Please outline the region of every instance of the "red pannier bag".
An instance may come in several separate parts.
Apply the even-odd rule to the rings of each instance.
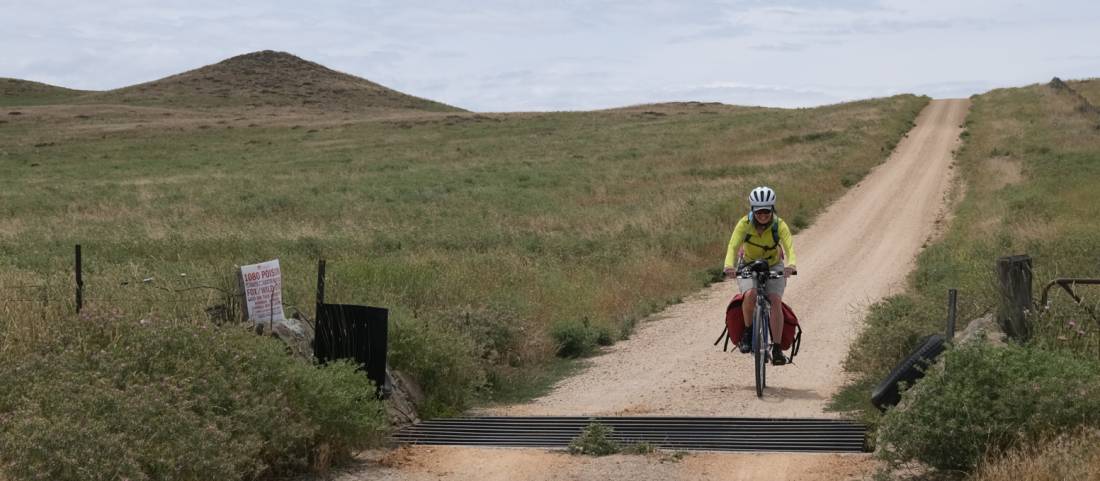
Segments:
[[[799,350],[802,331],[795,313],[787,304],[783,302],[784,324],[780,345],[783,350],[791,350],[790,357],[794,357]],[[738,293],[730,302],[727,308],[725,319],[728,339],[736,344],[740,339],[745,327],[742,309],[743,293]]]

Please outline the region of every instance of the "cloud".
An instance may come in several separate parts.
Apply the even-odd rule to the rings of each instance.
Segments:
[[[777,7],[764,7],[744,11],[737,13],[731,24],[736,28],[754,32],[800,36],[867,35],[889,33],[894,34],[917,29],[947,29],[953,25],[951,21],[936,19],[915,18],[902,11],[877,8],[856,11],[847,9],[831,7],[807,8]]]
[[[256,50],[278,49],[412,94],[478,110],[583,109],[672,100],[700,100],[778,106],[803,106],[905,91],[960,96],[969,90],[1049,80],[1050,76],[1094,77],[1100,74],[1100,61],[1093,51],[1100,38],[1094,22],[1100,15],[1100,4],[1084,0],[1017,1],[889,0],[559,0],[475,0],[461,3],[426,0],[322,0],[310,3],[283,0],[223,2],[212,0],[128,0],[6,2],[5,27],[0,33],[0,75],[84,89],[109,89],[152,80]]]
[[[775,43],[768,43],[752,45],[748,46],[749,49],[777,52],[792,52],[803,51],[807,49],[809,45],[800,43],[784,42],[779,42]]]
[[[722,81],[669,90],[665,95],[678,97],[677,100],[713,101],[736,105],[784,107],[803,107],[836,103],[851,99],[846,96],[813,88],[791,87],[783,85],[742,84],[743,83]]]

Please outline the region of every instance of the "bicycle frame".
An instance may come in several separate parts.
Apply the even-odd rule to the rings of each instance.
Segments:
[[[738,276],[752,279],[756,293],[756,303],[753,314],[752,325],[752,351],[754,355],[756,392],[758,397],[762,397],[763,390],[766,386],[766,366],[770,360],[769,355],[772,347],[770,319],[771,313],[770,302],[767,297],[767,284],[769,279],[776,275],[767,268],[766,264],[761,268],[760,264],[756,264],[756,268],[750,269]]]

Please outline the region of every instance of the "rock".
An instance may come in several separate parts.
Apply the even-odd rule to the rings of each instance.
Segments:
[[[312,345],[314,337],[314,330],[308,323],[296,318],[292,317],[281,321],[276,321],[272,324],[271,331],[272,335],[283,341],[294,355],[307,359],[313,359],[313,350]]]
[[[954,335],[954,343],[957,345],[963,345],[972,342],[985,342],[993,346],[1002,346],[1006,345],[1007,339],[1007,335],[996,321],[993,314],[987,314],[987,315],[971,321],[966,328]]]
[[[395,429],[406,425],[420,423],[417,413],[418,407],[424,403],[425,397],[419,385],[409,376],[399,371],[387,367],[387,379],[390,389],[385,405],[389,422]]]

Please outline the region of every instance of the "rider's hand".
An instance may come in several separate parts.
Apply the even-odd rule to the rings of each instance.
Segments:
[[[797,272],[797,269],[792,266],[787,266],[789,267],[784,267],[784,278],[787,278],[793,275]]]
[[[730,278],[736,277],[737,273],[737,269],[734,267],[725,267],[723,271],[723,277],[727,279]]]

